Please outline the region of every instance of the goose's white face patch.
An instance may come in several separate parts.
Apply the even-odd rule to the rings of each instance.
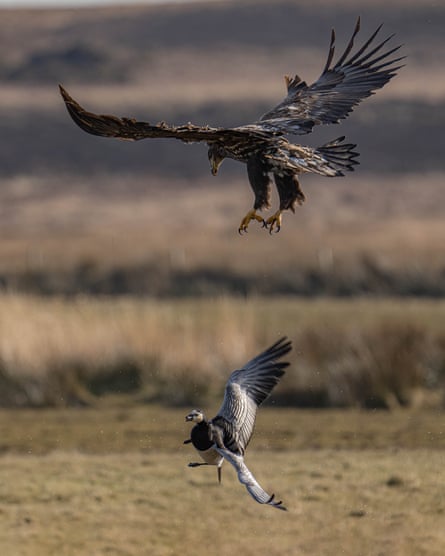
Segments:
[[[186,419],[184,420],[193,422],[198,423],[202,422],[204,418],[204,413],[200,410],[194,409],[184,418]]]

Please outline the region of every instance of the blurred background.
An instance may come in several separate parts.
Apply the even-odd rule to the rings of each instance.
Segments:
[[[4,2],[1,12],[0,102],[2,143],[0,151],[0,370],[3,383],[0,405],[87,405],[110,392],[128,395],[132,399],[181,404],[219,396],[229,370],[284,333],[298,345],[294,369],[278,400],[289,405],[388,407],[418,403],[442,407],[445,376],[445,225],[444,152],[445,94],[443,33],[445,10],[441,3],[362,1],[246,1],[238,2],[59,3],[32,9],[32,3]],[[88,136],[72,123],[57,91],[59,82],[87,109],[152,121],[232,126],[253,121],[285,96],[284,74],[298,74],[309,83],[317,78],[325,63],[332,26],[336,29],[338,53],[348,41],[359,14],[363,21],[358,41],[364,41],[383,22],[382,38],[395,33],[391,45],[402,43],[407,65],[392,82],[360,106],[341,126],[326,126],[296,140],[314,147],[342,134],[359,146],[360,164],[356,172],[338,180],[305,175],[301,181],[308,200],[295,214],[285,213],[282,232],[271,236],[254,224],[243,238],[237,234],[239,222],[253,201],[244,166],[226,159],[216,179],[210,173],[205,146],[158,140],[129,143]]]
[[[144,1],[0,0],[0,477],[0,552],[5,555],[46,556],[53,554],[187,556],[211,544],[212,555],[441,556],[445,553],[445,429],[445,168],[443,131],[445,122],[445,3],[407,0]],[[310,83],[318,78],[325,63],[332,27],[336,28],[338,53],[346,46],[359,14],[363,21],[357,44],[363,43],[382,22],[381,39],[395,33],[390,45],[402,44],[407,64],[385,88],[363,103],[340,126],[325,126],[295,140],[315,147],[341,135],[359,146],[360,167],[340,180],[307,175],[300,180],[308,201],[293,214],[285,213],[281,233],[270,235],[254,222],[242,238],[236,230],[253,201],[244,165],[226,159],[216,178],[211,175],[205,146],[155,140],[132,143],[89,136],[71,122],[58,91],[59,82],[88,110],[158,122],[235,126],[253,121],[285,96],[284,74],[297,74]],[[247,453],[247,464],[264,488],[284,501],[290,512],[277,512],[252,501],[226,462],[220,486],[212,468],[188,469],[186,464],[198,456],[182,443],[191,433],[183,418],[194,407],[202,407],[212,417],[218,409],[228,375],[284,334],[294,341],[288,371],[258,416],[257,429]]]

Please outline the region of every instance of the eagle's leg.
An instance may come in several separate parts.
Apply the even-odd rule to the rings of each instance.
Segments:
[[[305,200],[305,196],[301,188],[298,180],[298,176],[296,173],[290,174],[286,173],[282,174],[274,174],[274,178],[279,196],[280,199],[279,210],[272,215],[266,222],[266,226],[271,234],[272,231],[279,232],[281,228],[282,218],[282,213],[286,210],[290,210],[295,213],[295,204],[302,205]]]
[[[251,209],[245,216],[242,220],[240,225],[238,231],[241,234],[248,231],[247,229],[249,224],[251,220],[256,220],[259,222],[263,223],[263,225],[265,225],[264,220],[261,216],[256,213],[256,209]]]
[[[282,217],[282,210],[277,210],[272,216],[267,219],[265,225],[269,230],[270,235],[274,229],[277,234],[280,231],[281,227]]]

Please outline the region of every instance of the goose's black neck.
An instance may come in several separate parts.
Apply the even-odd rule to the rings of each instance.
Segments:
[[[210,448],[214,444],[210,437],[210,429],[208,420],[204,418],[204,420],[194,426],[191,431],[191,438],[193,446],[198,450],[204,451]]]

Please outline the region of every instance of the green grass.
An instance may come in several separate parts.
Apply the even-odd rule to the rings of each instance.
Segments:
[[[143,406],[107,407],[75,409],[71,408],[4,410],[0,410],[0,453],[4,455],[47,455],[56,451],[103,455],[139,452],[145,454],[157,452],[176,454],[180,443],[189,436],[190,425],[185,422],[185,416],[191,408],[168,408],[158,405],[150,404]],[[345,450],[392,449],[397,450],[422,449],[445,450],[445,424],[442,412],[433,410],[408,410],[367,412],[355,410],[305,410],[265,407],[258,414],[256,431],[249,449],[284,451],[291,450],[318,449]],[[217,413],[220,401],[204,407],[209,416]],[[184,447],[185,458],[190,457],[189,447]]]

